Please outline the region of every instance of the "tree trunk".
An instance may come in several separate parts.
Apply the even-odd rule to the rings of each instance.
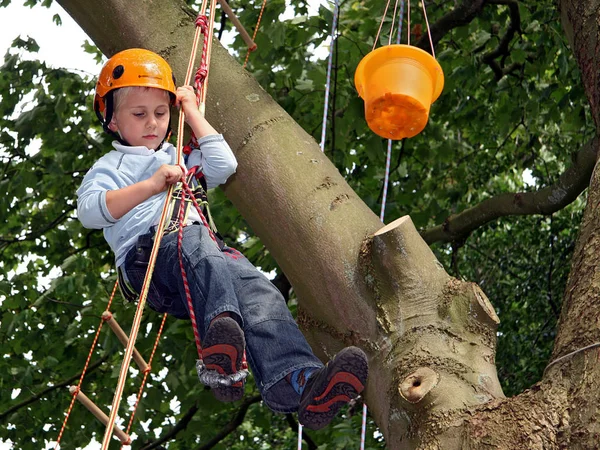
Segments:
[[[598,349],[589,349],[553,364],[539,384],[517,397],[505,400],[495,370],[495,347],[498,318],[484,293],[476,285],[450,278],[406,216],[385,226],[351,189],[311,136],[299,127],[216,41],[210,68],[207,118],[226,138],[239,160],[238,171],[225,187],[226,194],[268,248],[293,285],[300,302],[299,321],[317,354],[325,359],[347,344],[363,347],[370,357],[370,374],[365,399],[390,448],[514,448],[593,447],[598,441],[599,425]],[[107,56],[128,47],[145,47],[164,55],[172,65],[179,80],[183,80],[193,33],[195,14],[179,1],[137,2],[134,11],[129,0],[58,0]],[[597,300],[600,278],[597,268],[600,248],[598,201],[600,173],[594,174],[590,196],[568,286],[553,358],[600,341],[600,304]],[[591,32],[578,8],[589,12],[591,0],[580,2],[562,1],[564,24],[577,43]],[[581,44],[576,54],[585,77],[591,77],[585,85],[595,113],[598,94],[596,58],[593,48]],[[591,30],[594,43],[599,39],[597,26]]]

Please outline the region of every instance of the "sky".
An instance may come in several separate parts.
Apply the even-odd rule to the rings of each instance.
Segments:
[[[100,67],[94,60],[92,55],[85,53],[82,48],[83,41],[89,38],[65,11],[55,2],[48,9],[37,5],[33,8],[22,6],[23,0],[12,0],[8,7],[0,9],[0,49],[3,57],[13,40],[19,36],[24,39],[28,37],[35,39],[40,47],[38,57],[54,67],[59,67],[82,70],[94,76],[99,71]],[[63,24],[58,26],[51,20],[55,14],[59,14]]]

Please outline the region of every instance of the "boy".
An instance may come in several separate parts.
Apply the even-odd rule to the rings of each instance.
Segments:
[[[100,158],[86,175],[78,192],[78,217],[86,228],[102,228],[106,239],[114,252],[122,288],[129,299],[140,292],[168,186],[178,183],[185,175],[182,168],[176,164],[176,149],[166,141],[170,132],[170,105],[174,104],[183,108],[185,118],[198,140],[198,148],[192,150],[186,162],[188,168],[201,166],[207,189],[226,182],[236,169],[237,163],[229,146],[198,110],[195,94],[190,86],[176,88],[171,69],[166,61],[156,54],[143,49],[130,49],[116,54],[103,66],[97,83],[94,108],[105,130],[116,138],[114,149]],[[227,376],[240,371],[244,350],[265,404],[277,412],[298,412],[300,422],[308,428],[319,429],[327,425],[343,405],[360,394],[366,381],[368,370],[366,355],[356,347],[344,348],[325,367],[315,356],[293,319],[281,294],[248,260],[235,250],[214,239],[199,212],[191,208],[186,215],[181,248],[199,334],[204,348],[204,365]],[[151,309],[183,319],[190,319],[179,262],[177,236],[178,222],[176,207],[174,216],[162,239],[147,300]],[[215,397],[222,401],[237,401],[243,396],[243,382],[212,389]],[[200,187],[195,191],[205,200],[205,191]],[[177,201],[177,189],[173,196]]]

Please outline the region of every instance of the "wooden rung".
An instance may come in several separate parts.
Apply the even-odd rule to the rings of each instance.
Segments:
[[[113,316],[109,311],[103,311],[102,317],[113,331],[116,335],[125,348],[127,347],[129,338],[116,321]],[[148,365],[143,358],[137,349],[134,347],[132,356],[134,360],[142,372],[145,373],[148,369]]]
[[[107,415],[80,390],[79,390],[77,386],[70,386],[69,390],[72,395],[77,392],[76,398],[105,426],[107,426],[109,419]],[[131,441],[131,437],[117,426],[115,424],[113,432],[123,444],[129,444]]]
[[[245,29],[229,5],[228,6],[227,0],[218,0],[218,1],[222,8],[236,28],[242,37],[251,52],[256,50],[257,46]]]

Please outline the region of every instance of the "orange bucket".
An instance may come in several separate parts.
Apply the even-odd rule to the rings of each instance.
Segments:
[[[444,85],[444,76],[440,64],[428,53],[416,47],[402,44],[382,46],[367,54],[358,65],[355,74],[355,85],[359,95],[365,102],[365,113],[367,124],[371,130],[382,137],[394,140],[415,136],[423,130],[427,123],[431,104],[439,97]]]

